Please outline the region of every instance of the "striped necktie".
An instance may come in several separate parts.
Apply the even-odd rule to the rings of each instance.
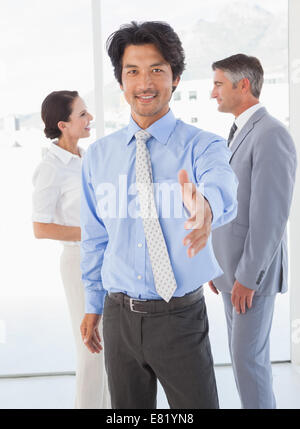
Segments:
[[[230,144],[234,137],[234,135],[237,129],[237,125],[234,123],[236,122],[234,122],[230,130],[229,136],[227,142],[229,148]]]
[[[149,152],[146,143],[151,136],[147,131],[141,130],[135,134],[136,140],[136,179],[142,219],[154,280],[157,293],[166,301],[169,302],[177,286],[164,237],[157,214],[154,197],[151,161]]]

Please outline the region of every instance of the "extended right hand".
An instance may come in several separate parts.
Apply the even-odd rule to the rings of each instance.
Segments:
[[[214,287],[213,281],[209,281],[208,283],[210,288],[215,294],[219,294],[219,292],[215,286]]]
[[[80,329],[83,342],[92,353],[98,353],[102,350],[100,334],[99,333],[98,327],[101,319],[101,315],[95,314],[86,314],[81,324]]]

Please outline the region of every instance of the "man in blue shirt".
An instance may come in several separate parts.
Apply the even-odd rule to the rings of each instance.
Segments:
[[[208,325],[202,284],[222,274],[213,252],[210,231],[231,221],[236,215],[236,200],[237,180],[229,165],[230,154],[222,138],[176,120],[169,108],[169,102],[184,69],[184,53],[179,38],[168,24],[157,22],[138,23],[132,22],[111,35],[107,44],[116,77],[127,101],[131,107],[131,117],[128,127],[101,139],[90,146],[83,161],[81,226],[82,230],[81,261],[82,276],[86,293],[86,314],[81,326],[82,339],[92,353],[99,353],[102,349],[98,326],[103,313],[103,331],[106,367],[113,408],[155,408],[157,377],[162,384],[171,408],[218,408],[218,399],[208,333]]]

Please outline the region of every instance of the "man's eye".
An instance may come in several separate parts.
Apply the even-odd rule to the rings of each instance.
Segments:
[[[156,73],[162,72],[162,70],[157,68],[152,70],[155,74]]]
[[[136,72],[136,70],[130,70],[129,69],[128,74],[135,74]]]

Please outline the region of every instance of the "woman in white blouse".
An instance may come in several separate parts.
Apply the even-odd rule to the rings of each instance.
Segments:
[[[93,116],[88,112],[84,103],[76,91],[55,91],[48,95],[43,102],[41,115],[45,125],[45,136],[52,140],[50,147],[35,172],[33,180],[34,185],[33,204],[33,224],[35,237],[58,240],[62,242],[63,246],[60,263],[61,274],[68,303],[75,340],[77,353],[76,384],[76,393],[75,408],[110,408],[110,400],[107,385],[107,379],[104,366],[104,353],[92,354],[82,342],[80,331],[80,324],[85,314],[84,301],[84,289],[81,281],[80,262],[80,242],[81,238],[80,221],[80,203],[81,167],[83,151],[78,145],[78,140],[90,136],[89,124]]]

